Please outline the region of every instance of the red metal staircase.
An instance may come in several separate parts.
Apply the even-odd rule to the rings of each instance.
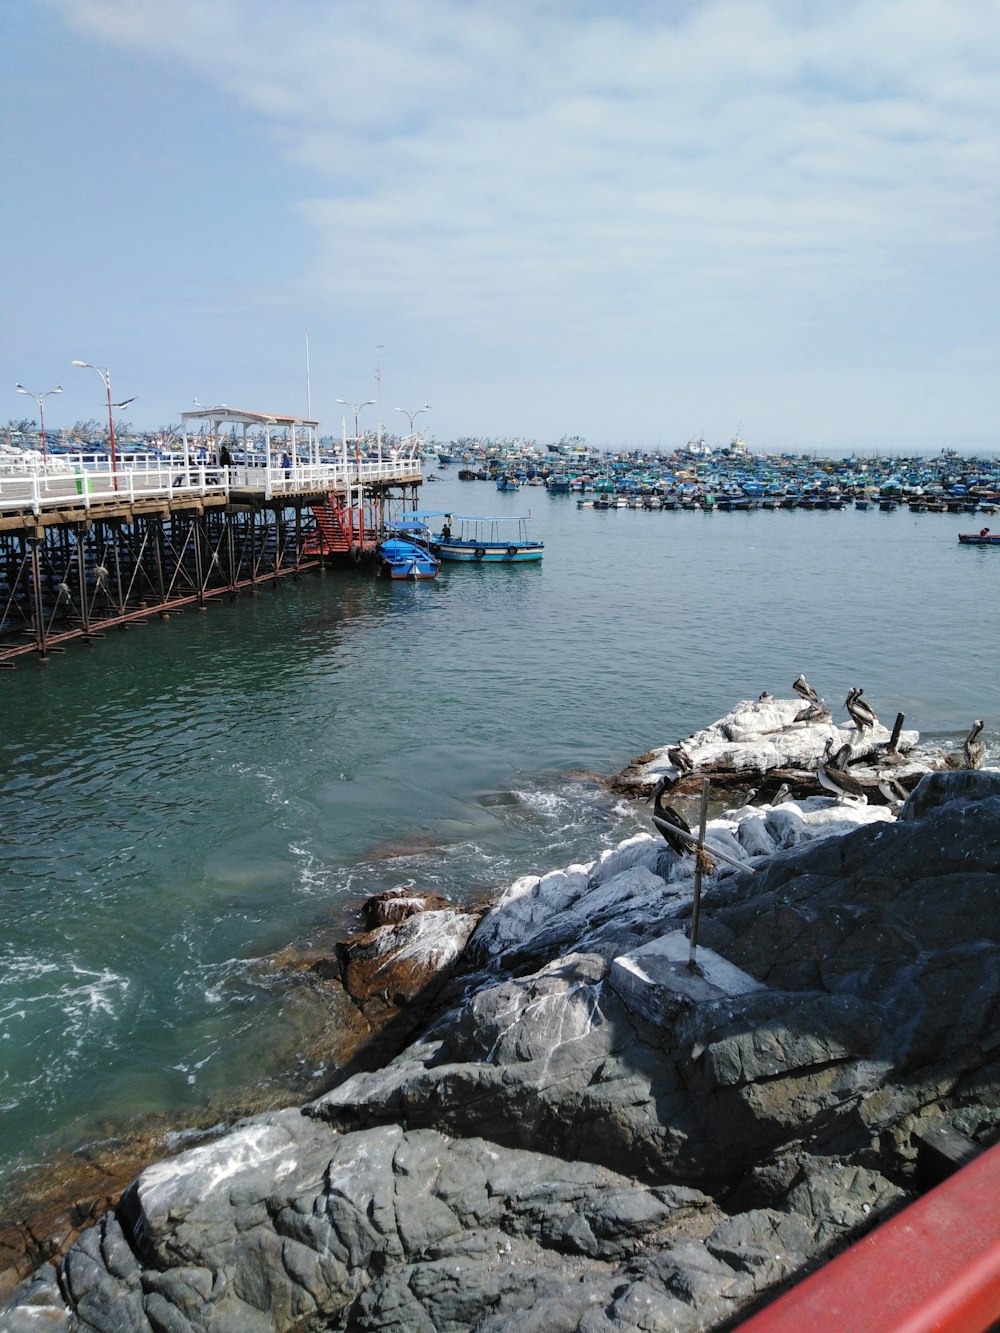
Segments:
[[[309,556],[319,556],[338,553],[347,553],[360,542],[360,529],[355,512],[347,505],[344,496],[329,494],[326,503],[314,506],[312,510],[316,525],[315,530],[307,535],[303,548],[303,554]]]

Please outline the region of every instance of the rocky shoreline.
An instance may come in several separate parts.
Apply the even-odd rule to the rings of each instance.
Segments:
[[[61,1255],[23,1280],[0,1309],[3,1329],[263,1329],[700,1330],[727,1327],[927,1186],[927,1145],[942,1128],[961,1134],[973,1152],[1000,1134],[1000,772],[956,770],[954,757],[921,751],[917,733],[794,721],[802,701],[760,698],[682,743],[648,752],[611,781],[616,790],[639,795],[665,776],[680,800],[710,776],[714,790],[740,798],[709,821],[705,840],[715,866],[704,876],[696,967],[689,966],[695,860],[653,833],[634,836],[590,862],[519,879],[480,912],[404,889],[373,899],[365,932],[307,966],[344,984],[369,1032],[380,1033],[336,1087],[305,1105],[257,1115],[145,1170]],[[816,794],[816,757],[827,742],[846,746],[868,801]],[[909,794],[901,807],[878,788],[887,767]],[[793,798],[771,804],[780,783]]]

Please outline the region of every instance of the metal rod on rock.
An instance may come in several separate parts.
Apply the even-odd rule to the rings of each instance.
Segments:
[[[707,823],[710,784],[709,779],[703,778],[702,789],[698,841],[697,845],[694,884],[694,896],[691,927],[688,969],[693,972],[698,970],[696,959],[697,944],[700,919],[700,907],[702,880],[702,869],[705,856],[705,839]]]

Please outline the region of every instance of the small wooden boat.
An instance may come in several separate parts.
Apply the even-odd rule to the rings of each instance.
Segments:
[[[958,539],[961,544],[981,546],[990,546],[995,545],[1000,546],[1000,533],[992,533],[987,528],[978,533],[958,533]]]

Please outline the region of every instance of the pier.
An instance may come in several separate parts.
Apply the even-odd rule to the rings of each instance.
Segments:
[[[26,654],[44,658],[74,640],[90,643],[115,627],[127,627],[190,605],[200,606],[317,567],[330,556],[359,557],[374,544],[386,523],[415,507],[422,476],[420,460],[412,446],[372,460],[344,435],[335,457],[321,452],[318,422],[285,415],[202,407],[182,414],[183,442],[170,454],[63,455],[45,460],[26,458],[0,472],[0,667],[11,669]]]

